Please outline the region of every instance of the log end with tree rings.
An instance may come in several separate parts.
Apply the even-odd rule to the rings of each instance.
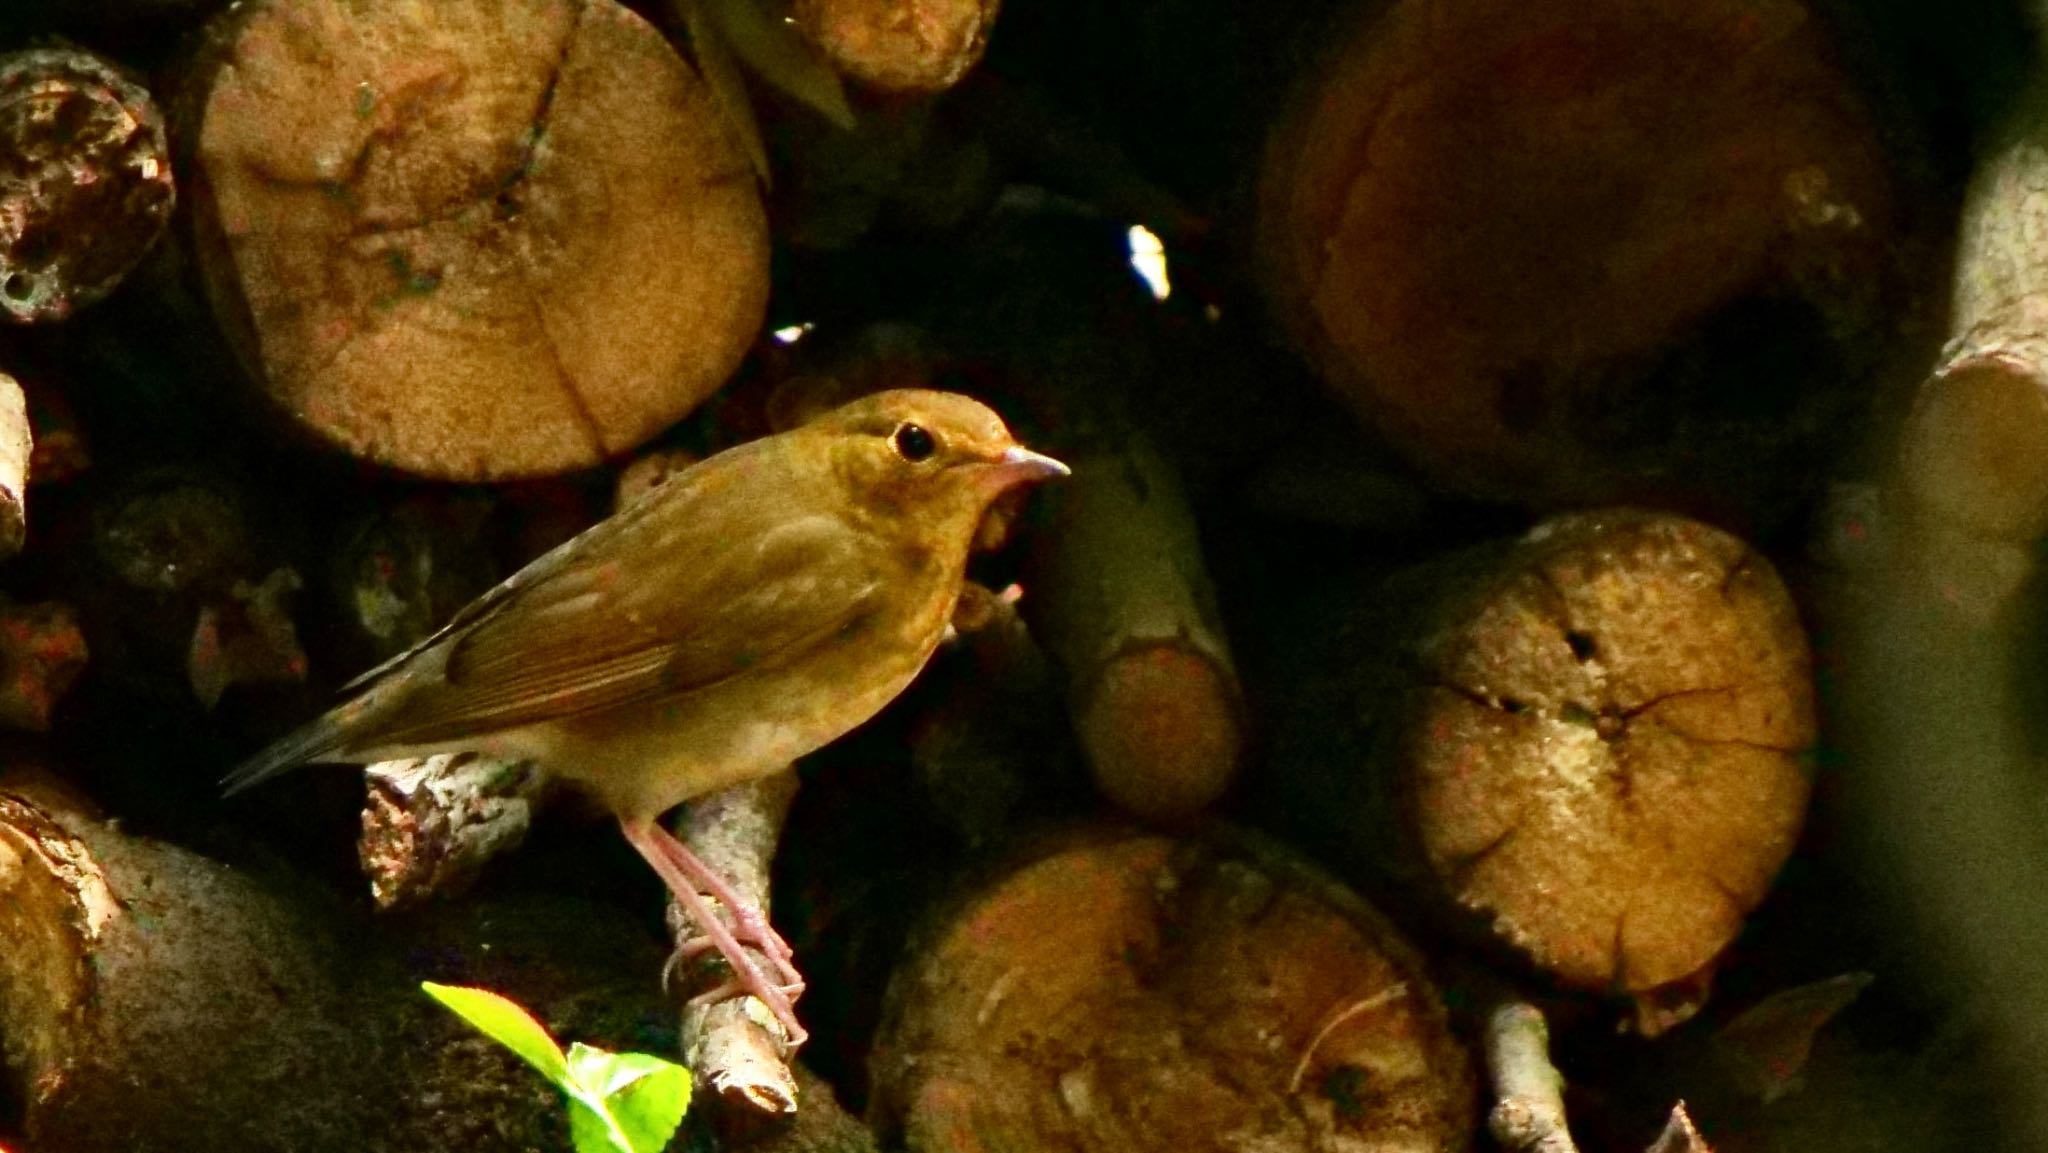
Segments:
[[[1567,515],[1542,523],[1486,572],[1446,598],[1412,652],[1420,683],[1407,690],[1396,735],[1396,821],[1441,895],[1566,986],[1627,996],[1664,1025],[1672,1023],[1665,989],[1696,986],[1763,896],[1797,840],[1805,816],[1816,721],[1810,654],[1795,608],[1767,560],[1730,535],[1696,522],[1654,513],[1619,511]]]
[[[437,478],[477,480],[553,474],[621,455],[687,413],[728,378],[756,336],[768,290],[766,219],[751,169],[705,81],[643,20],[610,0],[450,0],[430,5],[329,0],[260,0],[221,17],[196,146],[197,258],[209,297],[245,367],[288,420],[362,459]]]
[[[1237,1147],[1356,1148],[1419,1153],[1463,1149],[1473,1127],[1473,1091],[1466,1056],[1447,1030],[1444,1008],[1417,957],[1387,922],[1353,895],[1265,842],[1214,833],[1186,840],[1108,829],[1083,830],[1007,872],[940,917],[895,974],[871,1064],[881,1136],[922,1152],[1054,1148],[1124,1153]]]
[[[1793,0],[1505,3],[1500,0],[1402,0],[1339,36],[1270,137],[1260,194],[1259,253],[1272,306],[1334,394],[1443,487],[1542,506],[1640,500],[1651,490],[1697,507],[1734,490],[1733,504],[1811,470],[1813,440],[1836,432],[1878,358],[1897,235],[1888,152],[1821,19]]]

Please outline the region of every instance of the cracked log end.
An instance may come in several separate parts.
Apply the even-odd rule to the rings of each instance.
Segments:
[[[1417,649],[1425,684],[1411,691],[1398,753],[1402,811],[1428,870],[1456,905],[1490,921],[1493,932],[1570,986],[1629,994],[1667,1026],[1675,1015],[1658,990],[1704,972],[1762,896],[1797,839],[1810,789],[1804,757],[1817,737],[1809,653],[1794,607],[1769,564],[1733,536],[1669,515],[1621,510],[1550,519],[1526,536],[1490,574],[1451,599]]]
[[[1759,443],[1779,449],[1767,459],[1796,470],[1831,422],[1808,406],[1847,403],[1801,383],[1829,376],[1815,367],[1856,353],[1832,333],[1875,331],[1891,215],[1885,149],[1817,18],[1794,0],[1545,0],[1404,0],[1338,40],[1269,141],[1260,196],[1260,255],[1276,311],[1318,366],[1329,388],[1444,486],[1533,503],[1634,499],[1646,481],[1684,495],[1761,485]]]
[[[748,162],[728,134],[708,86],[644,21],[609,0],[449,0],[437,3],[264,0],[223,17],[196,147],[197,254],[209,296],[251,374],[283,413],[321,438],[365,459],[440,478],[472,480],[542,475],[591,465],[630,449],[689,411],[726,380],[752,341],[766,305],[768,244],[764,214]]]
[[[1444,1011],[1415,956],[1382,919],[1354,896],[1266,845],[1220,834],[1192,841],[1106,830],[1079,835],[1014,869],[952,910],[913,949],[893,980],[871,1067],[882,1138],[926,1152],[1040,1148],[1118,1151],[1268,1147],[1437,1151],[1463,1148],[1472,1125],[1472,1091],[1465,1056],[1446,1031]]]
[[[804,34],[822,50],[837,70],[865,87],[882,92],[912,96],[938,93],[954,85],[980,60],[999,7],[999,0],[795,0],[790,14]]]

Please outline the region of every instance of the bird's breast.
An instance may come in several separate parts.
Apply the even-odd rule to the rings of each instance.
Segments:
[[[925,583],[931,591],[920,596],[883,598],[891,607],[852,618],[847,626],[804,653],[757,667],[709,687],[539,726],[519,735],[521,744],[551,774],[574,782],[621,816],[651,818],[690,798],[777,771],[841,736],[875,715],[909,685],[938,645],[960,590],[958,574]]]

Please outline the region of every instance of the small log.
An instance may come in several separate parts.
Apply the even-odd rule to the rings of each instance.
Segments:
[[[1470,934],[1504,943],[1565,986],[1631,998],[1638,1029],[1654,1035],[1698,1009],[1714,965],[1797,842],[1810,789],[1807,759],[1817,733],[1809,650],[1791,601],[1768,562],[1731,535],[1676,516],[1627,510],[1559,516],[1510,544],[1486,545],[1349,593],[1349,617],[1306,624],[1333,639],[1301,675],[1331,682],[1304,688],[1294,706],[1307,731],[1281,734],[1274,758],[1281,819],[1309,825],[1362,868],[1395,876]],[[1276,733],[1296,722],[1276,717]]]
[[[1191,841],[1099,829],[1034,856],[966,897],[913,943],[889,990],[886,1015],[871,1058],[872,1116],[883,1139],[923,1151],[1058,1148],[1142,1151],[1223,1147],[1240,1141],[1280,1148],[1464,1149],[1474,1124],[1467,1058],[1446,1029],[1444,1008],[1414,953],[1374,910],[1270,844],[1219,833]]]
[[[2039,192],[2048,178],[2048,79],[2037,80],[2017,102],[1975,174],[1965,200],[1956,257],[1949,340],[1940,363],[1922,385],[1900,441],[1900,488],[1909,512],[1911,562],[1935,593],[1980,621],[1996,614],[2033,570],[2031,546],[2048,528],[2048,335],[2041,318],[2048,305],[2048,261],[2034,241],[2048,214]]]
[[[1035,535],[1025,577],[1024,610],[1047,651],[1066,671],[1070,714],[1097,783],[1106,798],[1137,817],[1161,820],[1187,818],[1219,799],[1235,778],[1246,743],[1240,689],[1203,560],[1194,519],[1175,471],[1142,437],[1132,436],[1119,445],[1068,458],[1075,474],[1045,497],[1052,510],[1046,530]]]
[[[19,323],[55,322],[109,294],[155,244],[171,216],[175,195],[164,123],[149,93],[108,62],[82,49],[65,46],[32,49],[0,56],[0,317]]]
[[[200,606],[187,661],[188,677],[196,697],[209,711],[217,706],[228,688],[238,684],[295,684],[305,681],[310,667],[301,645],[288,606],[304,582],[292,568],[278,568],[260,582],[236,581],[224,596]]]
[[[1814,452],[1862,402],[1857,380],[1880,365],[1899,236],[1886,144],[1822,21],[1800,0],[1403,1],[1387,6],[1356,3],[1270,137],[1261,178],[1257,251],[1274,312],[1337,396],[1445,489],[1539,505],[1666,499],[1727,509],[1777,502],[1815,480]]]
[[[197,262],[208,297],[246,368],[282,415],[319,438],[364,459],[439,478],[476,480],[542,475],[587,466],[627,451],[689,411],[726,380],[751,343],[766,307],[767,226],[751,171],[703,80],[643,21],[611,0],[457,0],[429,5],[329,0],[264,0],[227,13],[215,30],[193,167]]]
[[[433,896],[456,896],[473,883],[488,860],[519,845],[547,796],[547,781],[532,765],[469,754],[455,754],[371,764],[364,771],[367,794],[358,842],[359,859],[378,909],[387,910],[418,904]]]
[[[1579,1153],[1570,1134],[1563,1098],[1564,1078],[1550,1061],[1548,1027],[1540,1009],[1524,1002],[1497,1003],[1486,1016],[1484,1038],[1486,1061],[1496,1100],[1488,1117],[1489,1132],[1507,1153]]]
[[[790,17],[841,74],[876,92],[911,97],[936,94],[954,86],[981,58],[1001,0],[793,0]]]
[[[354,639],[361,642],[363,667],[386,660],[414,646],[505,576],[491,563],[484,533],[494,505],[489,497],[473,493],[434,491],[416,494],[370,513],[344,533],[344,543],[330,566],[330,581]]]
[[[378,1110],[389,1093],[360,1004],[341,995],[330,959],[339,955],[333,935],[282,906],[276,897],[225,866],[166,844],[126,835],[48,778],[17,769],[0,778],[0,959],[0,1035],[6,1038],[8,1097],[20,1103],[27,1147],[81,1153],[147,1148],[165,1150],[358,1148],[382,1120]]]

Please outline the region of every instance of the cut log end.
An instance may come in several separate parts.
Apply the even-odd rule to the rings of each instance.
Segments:
[[[1270,144],[1261,203],[1261,249],[1278,312],[1320,366],[1327,385],[1443,485],[1529,501],[1626,499],[1624,477],[1679,453],[1698,455],[1700,436],[1669,445],[1673,403],[1713,420],[1745,378],[1700,385],[1656,368],[1671,349],[1746,300],[1798,300],[1796,346],[1871,325],[1891,213],[1885,150],[1813,15],[1789,0],[1508,4],[1406,0],[1346,39]]]
[[[1212,1148],[1227,1134],[1257,1134],[1276,1146],[1435,1150],[1462,1147],[1470,1125],[1470,1086],[1463,1054],[1445,1031],[1443,1010],[1414,957],[1385,924],[1342,892],[1261,849],[1133,835],[1108,835],[1052,853],[1014,872],[958,910],[898,974],[873,1065],[876,1109],[917,1149],[1057,1148],[1131,1151]]]
[[[1926,384],[1906,429],[1903,446],[1906,491],[1920,511],[1954,529],[1997,540],[2027,543],[2048,529],[2048,421],[2048,378],[2030,361],[1993,355],[1972,357],[1949,366]]]
[[[1402,757],[1407,811],[1424,860],[1450,898],[1567,985],[1640,996],[1704,970],[1736,932],[1794,846],[1809,792],[1805,755],[1817,735],[1809,657],[1794,607],[1766,562],[1724,532],[1678,518],[1638,512],[1559,517],[1532,532],[1511,562],[1421,644],[1421,663],[1431,683],[1417,690]]]
[[[60,320],[111,292],[156,242],[171,216],[175,195],[164,123],[148,93],[95,55],[61,45],[0,56],[0,222],[0,319],[29,323]]]
[[[935,94],[953,86],[981,58],[1000,0],[796,0],[791,14],[807,37],[820,47],[839,72],[875,91],[901,95]]]
[[[244,362],[280,411],[321,438],[365,459],[440,478],[495,479],[561,472],[623,453],[686,413],[725,380],[750,345],[766,305],[766,220],[747,161],[729,135],[708,86],[646,23],[609,0],[469,0],[433,5],[271,0],[227,17],[229,44],[207,94],[198,142],[199,259],[209,294]]]
[[[1235,677],[1201,653],[1177,644],[1142,644],[1131,647],[1102,665],[1089,692],[1076,709],[1075,724],[1099,788],[1108,799],[1129,813],[1150,820],[1185,818],[1199,813],[1221,797],[1233,781],[1244,745]]]

